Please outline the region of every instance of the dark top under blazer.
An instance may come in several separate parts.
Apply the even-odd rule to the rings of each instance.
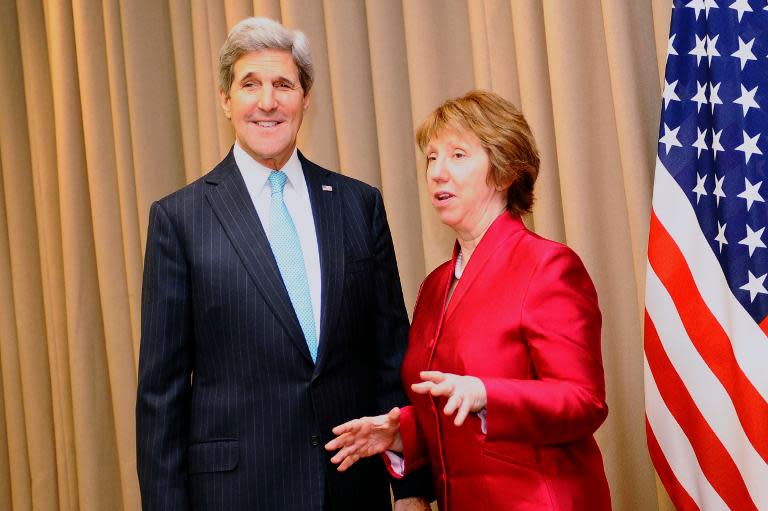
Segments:
[[[144,510],[321,510],[326,499],[334,511],[350,509],[390,509],[389,482],[379,458],[364,460],[342,475],[334,470],[322,445],[332,437],[330,428],[353,418],[381,413],[405,402],[398,375],[407,341],[408,322],[391,238],[380,193],[366,184],[319,167],[299,154],[310,196],[319,248],[322,281],[321,331],[317,364],[313,363],[266,236],[231,151],[224,160],[207,175],[151,206],[142,295],[142,330],[137,407],[137,463]]]

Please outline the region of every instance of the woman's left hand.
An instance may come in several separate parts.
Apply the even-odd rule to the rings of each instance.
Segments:
[[[412,390],[419,394],[430,394],[436,397],[441,396],[447,398],[447,402],[443,410],[444,414],[449,416],[456,412],[454,420],[455,426],[461,426],[470,412],[478,412],[485,408],[487,403],[487,396],[485,386],[479,378],[472,376],[464,376],[436,371],[421,371],[420,376],[424,381],[411,385]]]

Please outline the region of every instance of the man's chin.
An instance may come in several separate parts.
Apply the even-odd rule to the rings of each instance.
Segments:
[[[255,160],[265,166],[277,170],[283,166],[290,157],[292,151],[292,147],[289,149],[283,148],[277,152],[272,148],[266,149],[262,147],[260,148],[248,148],[244,146],[244,150]]]

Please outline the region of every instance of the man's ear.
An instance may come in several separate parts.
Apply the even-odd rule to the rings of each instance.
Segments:
[[[224,92],[223,90],[219,90],[220,99],[220,103],[223,110],[224,114],[227,119],[231,119],[230,97],[228,93]]]
[[[308,109],[310,102],[310,92],[308,92],[304,95],[303,102],[303,109],[306,113],[307,108]]]

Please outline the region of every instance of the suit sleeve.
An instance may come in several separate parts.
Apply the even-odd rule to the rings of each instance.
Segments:
[[[605,419],[607,411],[600,342],[601,316],[594,287],[583,265],[574,252],[563,246],[558,246],[543,257],[534,271],[523,304],[521,315],[521,332],[528,345],[532,364],[532,379],[483,378],[487,393],[487,441],[503,440],[542,444],[553,444],[573,441],[591,435]]]
[[[375,356],[374,366],[378,371],[377,407],[378,413],[387,413],[393,406],[403,407],[409,403],[402,387],[400,372],[408,339],[409,322],[403,298],[392,239],[386,216],[382,198],[376,189],[372,225],[374,243],[376,304],[372,332],[374,336]],[[428,469],[415,471],[402,479],[392,480],[392,488],[395,499],[419,496],[432,500],[432,488],[431,475]]]
[[[144,510],[165,510],[184,511],[189,509],[186,482],[186,449],[188,433],[191,373],[192,325],[188,268],[182,246],[169,216],[159,203],[153,203],[150,213],[142,293],[141,338],[136,415],[137,449],[137,466]]]
[[[380,193],[376,189],[373,221],[375,284],[374,326],[370,330],[375,337],[374,365],[378,371],[377,410],[381,413],[385,413],[395,406],[402,406],[408,402],[402,387],[400,373],[408,338],[409,322],[403,298],[392,239]]]

